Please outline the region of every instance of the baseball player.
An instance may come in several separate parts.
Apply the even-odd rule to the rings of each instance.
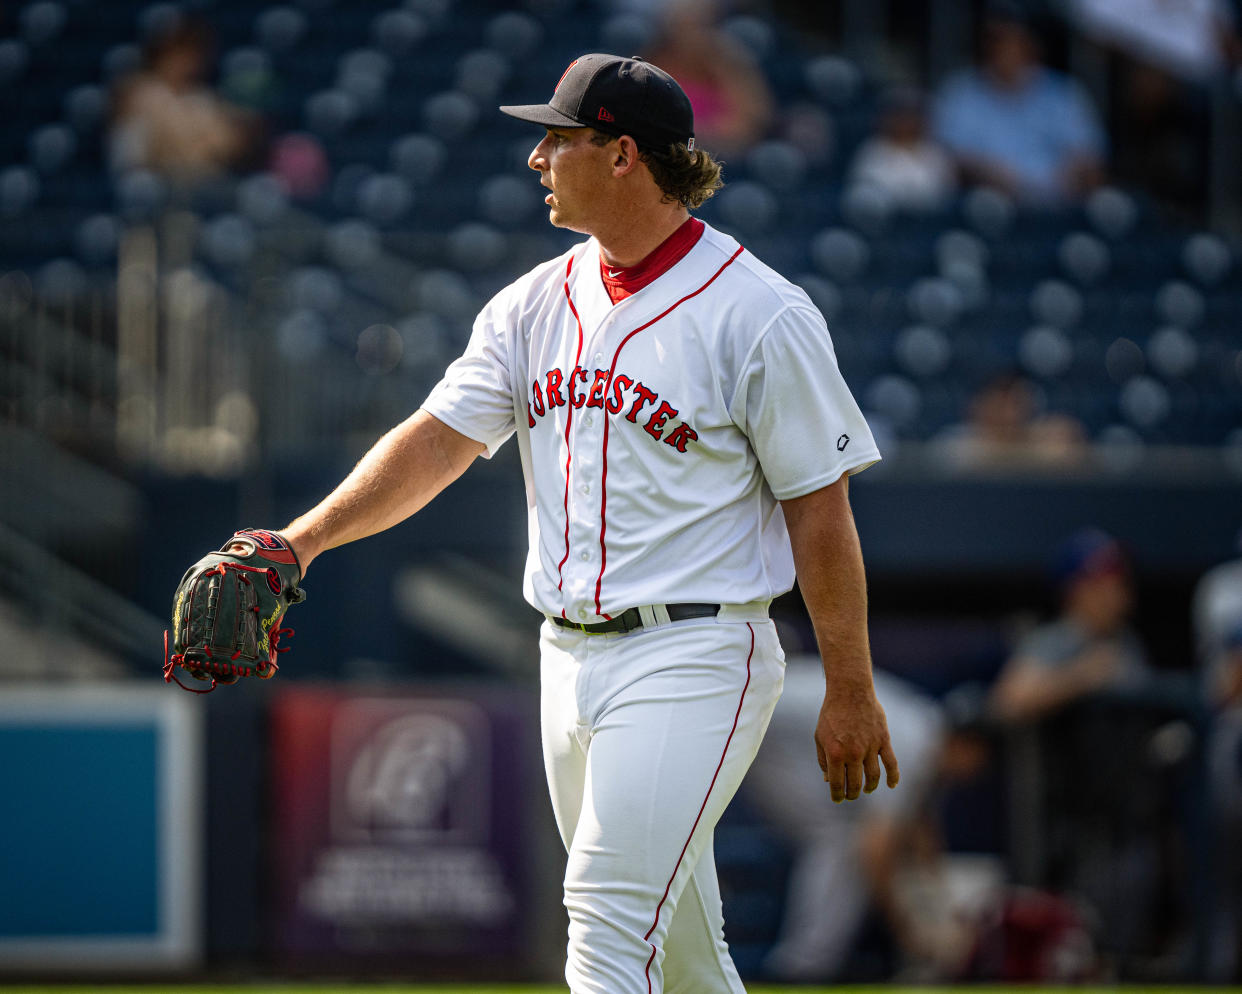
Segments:
[[[468,346],[416,413],[382,438],[332,494],[281,532],[304,569],[323,551],[392,526],[420,509],[470,465],[516,434],[526,483],[529,529],[524,595],[547,619],[542,629],[542,747],[555,817],[568,852],[563,895],[570,919],[566,976],[573,994],[744,991],[724,943],[721,904],[711,850],[714,827],[751,763],[782,687],[784,660],[767,608],[798,577],[818,637],[828,684],[813,738],[833,800],[853,800],[879,785],[882,761],[891,788],[899,774],[870,670],[863,565],[847,496],[847,478],[881,458],[840,373],[823,319],[805,296],[737,243],[689,214],[720,185],[718,163],[694,146],[692,105],[672,77],[639,59],[591,53],[570,64],[547,105],[502,107],[503,112],[547,129],[528,159],[545,189],[551,223],[590,237],[501,290],[479,314]]]

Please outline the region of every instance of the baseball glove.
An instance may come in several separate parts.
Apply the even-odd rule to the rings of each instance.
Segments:
[[[305,593],[298,585],[302,572],[294,551],[280,535],[270,531],[246,529],[236,532],[220,551],[208,554],[187,570],[176,591],[173,605],[171,636],[165,631],[164,679],[196,693],[205,693],[244,677],[272,678],[277,670],[276,655],[290,648],[279,644],[280,639],[294,632],[279,625],[288,607],[305,599]],[[211,685],[200,689],[181,682],[175,671],[179,667],[196,682]],[[242,551],[229,552],[236,544]]]

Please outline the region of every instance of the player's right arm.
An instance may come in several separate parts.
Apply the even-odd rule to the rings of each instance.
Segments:
[[[338,487],[318,505],[281,531],[297,554],[303,569],[321,552],[385,530],[417,512],[464,472],[477,456],[494,452],[515,430],[515,403],[509,371],[512,339],[523,289],[530,281],[526,277],[497,294],[477,316],[466,351],[450,365],[418,411],[379,440]]]
[[[474,459],[485,452],[487,448],[421,409],[382,437],[328,497],[280,531],[294,549],[304,573],[312,560],[323,551],[383,531],[417,512],[464,472]]]

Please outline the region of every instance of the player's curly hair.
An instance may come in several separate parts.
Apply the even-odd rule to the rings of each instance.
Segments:
[[[677,202],[690,209],[699,207],[723,186],[722,167],[707,150],[699,149],[688,149],[685,144],[674,143],[661,150],[640,149],[640,158],[648,167],[667,202]]]
[[[723,186],[722,167],[706,150],[698,149],[691,150],[684,143],[673,143],[662,149],[640,148],[640,158],[647,166],[668,204],[676,202],[690,209],[697,208]],[[595,144],[603,146],[618,136],[596,129],[590,140]]]

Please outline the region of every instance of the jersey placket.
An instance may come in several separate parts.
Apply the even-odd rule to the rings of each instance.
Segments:
[[[603,368],[604,355],[598,344],[603,330],[598,328],[593,336],[595,347],[583,350],[581,365],[572,374],[573,380],[567,400],[575,407],[569,441],[571,449],[570,474],[567,501],[569,556],[563,571],[563,592],[569,620],[583,622],[598,616],[595,600],[596,581],[600,566],[601,495],[603,482],[603,436],[605,409],[586,406],[595,369]]]

